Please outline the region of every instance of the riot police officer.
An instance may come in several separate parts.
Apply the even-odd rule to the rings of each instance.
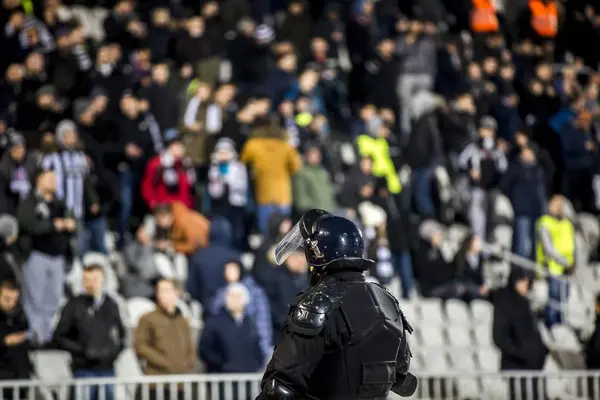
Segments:
[[[417,386],[417,378],[409,372],[411,354],[406,336],[412,329],[399,308],[397,300],[381,285],[366,282],[363,272],[371,266],[374,261],[363,258],[364,248],[362,233],[350,220],[316,209],[308,211],[275,248],[275,261],[280,265],[293,253],[303,247],[311,273],[311,286],[294,300],[285,323],[283,339],[276,348],[261,383],[262,391],[257,400],[289,400],[312,399],[328,400],[385,399],[390,390],[404,397],[412,396]]]

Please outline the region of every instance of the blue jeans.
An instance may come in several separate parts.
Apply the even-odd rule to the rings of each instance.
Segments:
[[[135,173],[129,169],[127,169],[119,172],[120,205],[117,221],[117,231],[119,235],[117,246],[118,248],[122,248],[125,243],[125,238],[129,232],[129,222],[132,210],[135,193],[137,186],[137,179]]]
[[[265,204],[263,205],[257,205],[257,221],[260,232],[264,235],[268,232],[268,225],[269,220],[273,213],[277,212],[288,217],[291,213],[291,206],[280,205],[270,204]]]
[[[114,370],[111,369],[107,370],[96,371],[84,370],[74,370],[74,377],[79,378],[111,378],[115,376]],[[94,386],[88,386],[80,389],[80,392],[75,394],[74,400],[98,400],[101,398],[99,392],[99,385]],[[104,400],[114,400],[114,389],[113,385],[103,385],[104,389]],[[88,392],[86,396],[85,392],[86,388]]]
[[[82,230],[79,235],[79,240],[80,254],[84,255],[89,251],[99,252],[108,256],[105,240],[105,236],[107,229],[106,219],[103,215],[99,217],[85,222],[85,229]]]
[[[435,217],[437,213],[433,199],[431,187],[433,180],[434,169],[430,167],[423,168],[417,168],[412,171],[412,180],[413,194],[417,211],[422,217]]]
[[[555,324],[559,324],[563,322],[563,314],[562,309],[567,303],[570,288],[567,281],[558,277],[547,276],[549,302],[546,308],[545,318],[546,326],[549,328]]]
[[[400,277],[401,281],[402,297],[405,299],[409,299],[413,285],[413,272],[412,261],[411,256],[409,251],[403,251],[405,252],[395,253],[392,256],[394,268],[396,272]]]
[[[515,254],[526,258],[533,259],[534,227],[534,221],[532,218],[524,216],[515,216],[513,230],[514,231],[513,238],[513,250]]]

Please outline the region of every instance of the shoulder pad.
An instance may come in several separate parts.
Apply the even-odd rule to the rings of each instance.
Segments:
[[[333,281],[335,282],[323,282],[310,289],[305,295],[298,299],[297,303],[292,309],[289,318],[287,328],[290,332],[297,333],[308,336],[316,336],[321,332],[325,325],[326,317],[338,308],[341,302],[342,297],[347,293],[348,287],[342,283]]]

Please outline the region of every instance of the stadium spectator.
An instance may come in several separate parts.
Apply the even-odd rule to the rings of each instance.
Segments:
[[[70,237],[75,234],[77,228],[76,221],[68,211],[65,204],[60,200],[56,198],[56,173],[52,170],[42,170],[37,173],[35,180],[35,190],[25,200],[20,203],[17,213],[21,232],[21,240],[28,242],[28,249],[30,253],[23,267],[24,287],[25,291],[24,308],[31,325],[33,333],[32,342],[37,345],[43,345],[51,341],[53,332],[52,321],[55,314],[59,309],[64,290],[65,268],[65,258],[69,251]]]
[[[175,250],[175,232],[173,208],[171,204],[163,203],[155,203],[152,215],[146,216],[143,223],[138,229],[135,242],[129,245],[133,247],[130,253],[131,262],[142,276],[146,277],[146,281],[160,277],[185,282],[187,278],[188,262],[187,258]]]
[[[274,343],[277,343],[283,328],[285,321],[285,311],[296,295],[306,288],[308,281],[308,266],[303,252],[296,252],[289,257],[283,265],[273,271],[274,275],[272,283],[270,283],[274,286],[265,288],[266,293],[269,296],[272,318],[274,337]]]
[[[102,266],[94,263],[84,264],[83,281],[83,288],[84,292],[69,300],[63,309],[54,334],[53,343],[57,348],[70,352],[72,362],[71,367],[75,377],[84,378],[114,377],[114,362],[124,347],[125,333],[117,304],[103,289],[104,279],[104,271]],[[110,400],[114,399],[114,388],[110,384],[101,388],[97,386],[91,386],[89,395],[92,400],[103,398]],[[98,392],[104,391],[104,396]]]
[[[143,316],[140,320],[135,332],[134,347],[139,358],[145,362],[145,367],[144,371],[146,375],[187,374],[193,372],[195,365],[195,346],[193,342],[190,325],[177,307],[180,294],[180,289],[174,281],[166,279],[160,279],[156,285],[156,291],[157,309]],[[171,399],[168,387],[164,387],[164,393],[158,393],[159,388],[153,387],[150,391],[151,400],[160,398]],[[142,398],[141,391],[137,394]]]
[[[203,331],[198,348],[199,359],[205,362],[209,373],[246,373],[257,372],[265,365],[266,359],[260,345],[260,338],[254,320],[247,313],[247,307],[250,301],[250,295],[246,286],[240,283],[232,283],[227,286],[225,293],[225,305],[218,314],[208,319]]]
[[[122,248],[127,238],[131,214],[135,200],[139,197],[138,188],[146,166],[146,161],[162,150],[163,146],[162,138],[157,126],[149,124],[142,112],[140,101],[129,92],[124,92],[122,96],[118,95],[120,112],[116,119],[118,135],[115,139],[120,147],[119,152],[120,158],[118,166],[120,197],[120,207],[118,219],[118,230],[119,236],[118,247]],[[155,163],[159,165],[160,159],[155,159]]]
[[[0,212],[12,214],[15,215],[19,202],[28,196],[32,189],[31,181],[35,174],[37,163],[36,157],[26,149],[24,136],[16,132],[7,134],[7,151],[0,159],[0,194]]]
[[[20,251],[18,246],[19,224],[16,218],[12,215],[4,214],[0,214],[0,281],[3,281],[7,279],[15,281],[22,285],[21,256]]]
[[[210,212],[213,218],[226,218],[231,225],[234,237],[234,246],[242,251],[246,245],[245,235],[247,230],[245,220],[246,211],[249,195],[249,180],[246,166],[238,160],[234,142],[226,136],[217,141],[214,151],[211,156],[211,164],[208,174],[208,194],[210,201]]]
[[[237,283],[242,283],[248,291],[249,297],[245,310],[245,314],[251,318],[258,329],[257,331],[260,338],[260,347],[266,360],[272,352],[272,331],[271,314],[269,302],[265,292],[254,280],[251,275],[245,273],[245,270],[239,261],[229,261],[225,266],[225,280],[228,286],[223,287],[219,289],[211,305],[211,313],[216,316],[226,303],[226,292],[230,284]]]
[[[410,151],[406,156],[406,163],[411,169],[411,183],[416,207],[419,214],[424,218],[435,218],[438,214],[434,201],[432,190],[434,178],[435,167],[444,164],[443,144],[441,138],[441,134],[437,126],[436,111],[440,104],[441,99],[437,98],[430,92],[421,91],[412,100],[412,116],[414,121],[407,145]]]
[[[504,371],[517,370],[539,371],[543,368],[548,351],[539,332],[535,316],[532,311],[527,297],[530,290],[531,278],[529,274],[519,268],[514,268],[511,272],[508,285],[498,290],[494,297],[493,338],[495,345],[499,348],[502,355],[500,369]],[[543,388],[543,382],[538,382],[537,378],[529,380],[522,378],[512,378],[510,382],[511,398],[544,399],[545,395],[539,392],[540,388],[539,383]],[[533,384],[530,393],[527,385]]]
[[[492,190],[496,188],[502,175],[506,170],[508,165],[506,155],[498,146],[496,136],[497,124],[493,117],[486,116],[480,120],[479,131],[479,139],[467,146],[459,156],[458,165],[469,174],[471,183],[471,203],[469,211],[470,222],[472,231],[481,238],[487,238],[488,229],[487,222],[488,207],[491,201]]]
[[[267,232],[269,218],[275,211],[290,216],[292,203],[292,177],[301,167],[302,162],[300,156],[294,148],[289,145],[283,136],[280,127],[274,126],[267,118],[256,121],[250,137],[244,145],[240,160],[246,164],[255,178],[254,192],[257,205],[257,220],[259,229],[262,234]]]
[[[27,319],[19,304],[20,291],[15,282],[10,280],[0,280],[0,380],[22,380],[29,379],[32,371],[32,366],[29,357],[29,352],[31,349],[29,324]],[[13,390],[9,388],[5,388],[0,391],[0,396],[7,398],[13,398]],[[14,393],[16,398],[21,398],[25,395],[24,390],[19,394]]]
[[[263,241],[260,247],[256,250],[254,262],[252,268],[252,274],[257,283],[264,288],[268,295],[271,296],[269,290],[275,287],[274,281],[275,277],[274,271],[277,267],[274,257],[274,250],[276,245],[287,233],[293,226],[290,218],[277,212],[272,214],[269,220],[268,229],[267,233],[263,237]]]
[[[231,227],[227,220],[221,219],[214,220],[210,227],[210,238],[209,245],[205,248],[200,250],[190,259],[188,280],[186,286],[187,291],[193,299],[197,300],[208,308],[218,289],[225,285],[224,272],[224,267],[228,261],[240,258],[240,252],[233,247]]]
[[[444,227],[436,221],[432,220],[425,220],[420,225],[418,231],[419,239],[418,244],[413,254],[413,263],[416,280],[419,284],[422,295],[426,297],[435,297],[437,288],[447,288],[447,292],[454,291],[451,289],[458,289],[454,282],[455,272],[451,265],[456,252],[452,247],[450,243],[445,236],[446,233]]]
[[[520,149],[519,159],[514,161],[509,167],[501,182],[501,188],[511,202],[514,212],[513,235],[513,251],[520,256],[533,259],[533,251],[536,238],[535,231],[535,222],[543,213],[546,203],[546,196],[544,171],[537,162],[535,154],[532,149],[525,147]]]
[[[573,223],[565,216],[565,198],[559,195],[555,195],[549,201],[547,214],[543,215],[537,222],[537,245],[536,252],[538,265],[547,269],[543,271],[547,276],[550,302],[546,311],[546,323],[548,327],[562,322],[563,318],[559,305],[566,303],[569,295],[569,286],[564,277],[572,274],[580,261],[578,260],[579,254],[576,247],[575,230]]]
[[[149,161],[146,168],[142,183],[142,195],[149,208],[153,208],[157,203],[171,203],[175,201],[181,202],[189,208],[194,208],[194,200],[193,193],[196,180],[195,171],[192,167],[189,159],[185,158],[185,148],[182,143],[179,135],[176,130],[171,130],[165,133],[165,142],[166,148],[162,153]]]
[[[90,178],[87,154],[82,149],[77,128],[74,122],[70,120],[61,120],[56,127],[56,141],[58,145],[57,151],[45,154],[41,161],[41,166],[55,171],[56,177],[56,198],[64,202],[67,208],[80,225],[85,223],[84,219],[86,215],[100,218],[100,204],[95,184]],[[79,253],[84,249],[84,239],[85,227],[80,227],[78,231],[80,236]],[[105,231],[91,230],[94,234],[102,236],[100,240],[96,239],[97,243],[104,239]]]
[[[294,207],[297,212],[302,213],[315,208],[327,210],[334,210],[337,208],[334,195],[334,188],[329,173],[321,164],[322,159],[320,149],[313,145],[307,145],[305,152],[305,162],[300,170],[293,178],[293,191]]]

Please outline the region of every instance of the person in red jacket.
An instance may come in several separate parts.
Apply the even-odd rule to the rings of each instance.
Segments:
[[[165,132],[165,150],[148,162],[142,182],[142,197],[151,210],[157,203],[171,203],[179,200],[189,208],[194,208],[194,186],[196,181],[195,173],[190,160],[185,157],[185,148],[181,142],[179,134],[174,128]]]

